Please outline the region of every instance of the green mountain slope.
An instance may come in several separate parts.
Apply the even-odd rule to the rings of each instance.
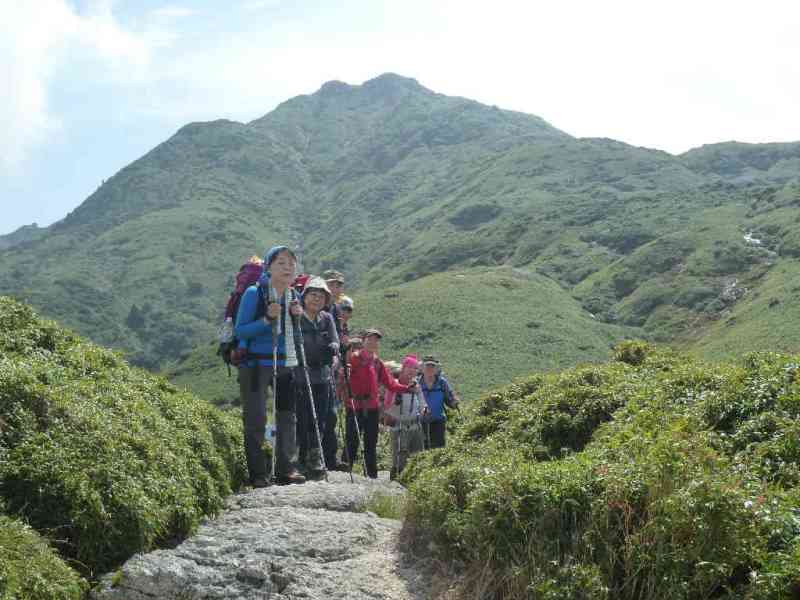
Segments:
[[[436,354],[443,362],[448,377],[464,397],[473,397],[488,386],[496,386],[532,370],[551,370],[583,362],[595,362],[607,359],[614,344],[624,338],[642,335],[637,329],[606,324],[594,319],[554,281],[538,274],[510,268],[476,268],[431,275],[408,283],[377,290],[366,290],[355,295],[356,310],[352,322],[352,331],[378,326],[385,334],[381,352],[382,358],[400,360],[406,353]],[[167,373],[171,380],[218,404],[237,401],[238,391],[235,376],[229,378],[212,344],[203,344],[183,360],[171,366]]]
[[[0,235],[0,251],[20,244],[38,239],[45,234],[46,229],[38,227],[36,223],[29,225],[23,226],[8,234]]]
[[[291,99],[261,119],[245,124],[223,121],[189,124],[165,142],[112,177],[77,209],[38,239],[0,252],[0,291],[23,299],[101,343],[126,350],[137,364],[155,368],[186,358],[193,346],[211,341],[234,272],[245,258],[279,240],[302,245],[307,270],[318,271],[333,266],[346,271],[352,289],[377,290],[455,269],[509,266],[548,277],[602,321],[643,328],[645,334],[689,344],[743,297],[734,289],[731,303],[725,294],[734,279],[756,288],[770,270],[797,260],[796,204],[798,144],[743,145],[733,143],[700,148],[679,157],[610,140],[573,138],[536,117],[437,94],[406,78],[387,74],[357,86],[330,81],[316,93]],[[744,240],[751,233],[770,237],[770,249]],[[490,315],[491,307],[478,298],[476,311]],[[790,322],[784,327],[800,333],[800,323]],[[577,339],[568,355],[577,356]]]

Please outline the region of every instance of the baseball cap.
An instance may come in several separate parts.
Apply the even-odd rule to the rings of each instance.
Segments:
[[[339,302],[340,308],[343,310],[354,310],[354,303],[352,299],[348,296],[342,296]]]
[[[326,282],[331,281],[336,281],[343,284],[345,283],[345,279],[343,274],[336,270],[327,270],[322,273],[322,277]]]

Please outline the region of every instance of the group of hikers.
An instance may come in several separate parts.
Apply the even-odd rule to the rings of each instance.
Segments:
[[[434,356],[406,355],[400,363],[385,362],[379,357],[382,332],[374,327],[351,333],[350,321],[354,311],[354,301],[344,294],[345,280],[341,272],[329,269],[320,276],[296,274],[297,257],[288,246],[273,246],[262,259],[254,257],[238,272],[236,289],[230,299],[220,340],[223,359],[237,367],[243,417],[245,453],[252,487],[266,487],[269,483],[290,484],[326,478],[328,470],[352,471],[362,445],[364,474],[371,479],[378,477],[377,446],[381,422],[391,435],[392,479],[401,473],[412,453],[445,445],[446,407],[458,408],[459,399],[441,372],[441,365]],[[271,471],[267,466],[263,449],[267,433],[267,387],[272,389],[273,450]],[[343,407],[345,418],[345,442],[339,456],[337,431],[338,413]]]

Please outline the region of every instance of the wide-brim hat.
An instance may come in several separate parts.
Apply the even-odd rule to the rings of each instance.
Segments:
[[[326,295],[326,299],[325,303],[326,305],[330,303],[332,296],[331,292],[327,285],[326,281],[320,277],[316,276],[312,276],[306,284],[303,293],[303,299],[308,292],[308,291],[314,289],[323,291]]]
[[[436,357],[432,355],[428,355],[423,357],[422,362],[423,365],[439,366],[440,363]]]
[[[371,336],[377,336],[379,339],[383,337],[383,335],[381,331],[377,329],[371,328],[372,329],[367,329],[363,332],[362,337],[365,338]]]

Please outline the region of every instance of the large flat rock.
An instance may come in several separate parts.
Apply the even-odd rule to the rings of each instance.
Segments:
[[[398,546],[399,521],[380,518],[364,510],[369,498],[376,494],[399,495],[404,493],[402,486],[383,480],[371,481],[358,477],[352,485],[347,474],[331,473],[329,482],[312,482],[302,485],[266,488],[232,496],[226,509],[218,518],[204,522],[193,536],[174,549],[159,550],[134,556],[117,573],[105,576],[92,596],[96,600],[141,600],[157,598],[166,600],[233,599],[249,600],[302,598],[317,599],[419,599],[428,598],[426,577],[410,557],[403,554]]]

